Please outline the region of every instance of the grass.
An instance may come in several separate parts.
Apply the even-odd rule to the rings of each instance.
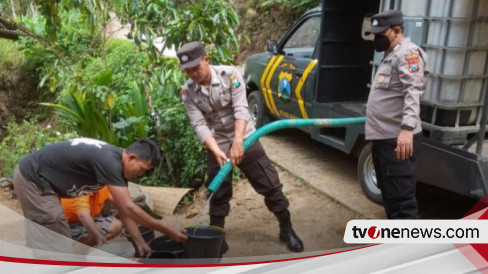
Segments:
[[[22,66],[22,65],[25,60],[24,54],[19,50],[16,44],[12,40],[0,39],[0,48],[2,49],[0,52],[0,67],[9,66],[13,66],[18,67]]]

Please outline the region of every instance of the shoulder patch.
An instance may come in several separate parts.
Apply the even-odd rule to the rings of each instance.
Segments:
[[[181,90],[180,98],[181,96],[181,100],[183,103],[187,103],[186,102],[188,98],[188,91],[184,90],[182,92]]]
[[[237,77],[233,72],[230,76],[229,74],[229,78],[231,82],[233,88],[238,88],[241,84],[237,78]]]
[[[414,73],[415,73],[419,71],[419,54],[417,53],[411,53],[413,54],[409,54],[405,55],[405,60],[407,61],[408,65],[409,72]]]

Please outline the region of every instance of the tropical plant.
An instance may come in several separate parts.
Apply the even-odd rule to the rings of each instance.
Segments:
[[[96,100],[92,95],[85,92],[72,92],[65,100],[66,105],[49,103],[40,103],[43,105],[53,107],[59,110],[62,117],[70,121],[74,124],[77,131],[80,136],[93,138],[105,141],[112,144],[117,145],[120,143],[114,138],[114,134],[109,125],[110,123],[103,113],[100,101]]]

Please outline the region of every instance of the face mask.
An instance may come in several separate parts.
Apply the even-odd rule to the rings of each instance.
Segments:
[[[381,35],[377,34],[379,35],[375,35],[373,43],[374,47],[374,49],[378,52],[382,52],[387,50],[390,46],[390,41],[388,37]]]

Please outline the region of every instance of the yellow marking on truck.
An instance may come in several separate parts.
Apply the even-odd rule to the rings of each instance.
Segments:
[[[313,59],[308,65],[298,83],[295,90],[296,95],[298,104],[303,118],[308,118],[308,115],[306,111],[303,99],[302,100],[301,90],[306,81],[311,70],[314,68],[318,61],[317,59]]]
[[[269,101],[266,89],[265,82],[266,76],[267,76],[272,65],[276,59],[276,56],[273,56],[270,60],[266,66],[261,78],[260,81],[261,88],[266,105],[268,109],[268,110],[272,111]]]
[[[291,119],[297,119],[301,118],[294,115],[280,109],[279,112],[280,116],[284,118]]]
[[[278,57],[276,61],[271,68],[270,72],[268,75],[266,82],[266,91],[268,94],[270,102],[271,108],[270,110],[279,116],[278,110],[277,109],[272,95],[272,91],[270,86],[270,82],[274,74],[274,73],[278,66],[284,58],[286,56],[282,55]]]

